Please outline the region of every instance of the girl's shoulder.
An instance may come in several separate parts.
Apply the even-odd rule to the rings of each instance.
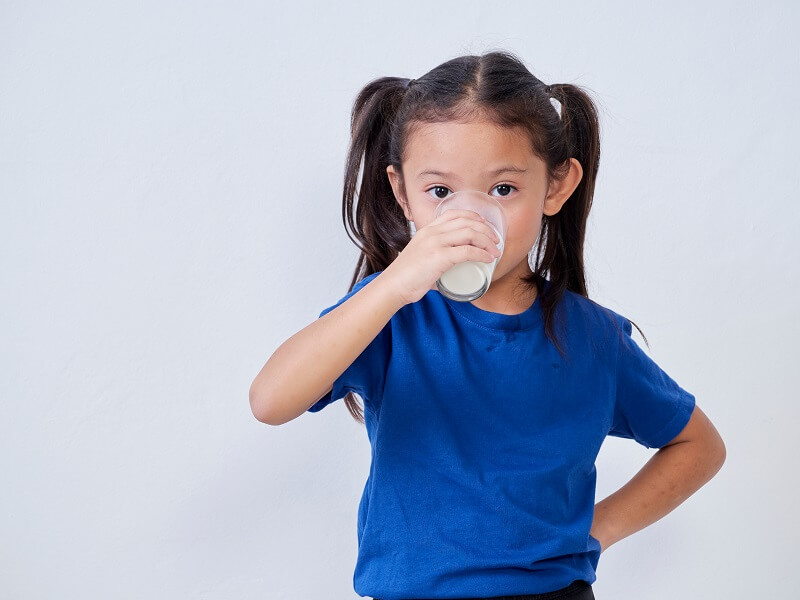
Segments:
[[[563,301],[568,322],[572,325],[572,329],[609,341],[613,339],[618,340],[622,334],[630,335],[632,330],[631,322],[622,314],[592,299],[568,290],[564,292]]]

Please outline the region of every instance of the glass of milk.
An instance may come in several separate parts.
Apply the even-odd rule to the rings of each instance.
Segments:
[[[438,204],[434,214],[434,219],[447,210],[452,209],[472,210],[485,218],[500,240],[497,246],[501,255],[490,263],[479,261],[467,261],[458,263],[442,274],[436,283],[438,290],[444,295],[456,301],[471,301],[483,295],[489,288],[495,268],[503,253],[507,222],[504,209],[494,196],[475,190],[462,190],[453,193]]]

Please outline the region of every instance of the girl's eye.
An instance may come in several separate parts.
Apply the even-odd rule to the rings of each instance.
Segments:
[[[436,193],[435,190],[447,190],[449,189],[443,186],[435,186],[425,191],[428,192],[434,191],[434,198],[438,200],[442,200],[447,196],[441,196]]]
[[[442,200],[448,196],[445,195],[441,195],[434,190],[444,190],[449,191],[449,188],[442,186],[434,186],[425,191],[434,193],[434,198],[438,200]],[[517,191],[516,187],[509,184],[499,184],[492,189],[503,188],[509,188]],[[500,197],[507,197],[512,192],[508,192],[500,195]]]
[[[502,188],[510,188],[514,190],[518,189],[516,187],[509,184],[499,184],[493,189]],[[502,194],[501,197],[507,197],[512,192],[510,192],[506,194]]]

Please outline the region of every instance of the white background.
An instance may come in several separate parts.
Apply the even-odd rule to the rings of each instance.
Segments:
[[[697,399],[727,442],[727,462],[716,477],[667,517],[603,552],[594,589],[598,600],[790,597],[797,565],[797,462],[798,216],[798,9],[796,3],[677,3],[647,8],[638,3],[459,2],[273,4],[250,2],[5,2],[0,5],[0,231],[2,362],[0,373],[0,598],[353,599],[357,503],[369,468],[369,441],[341,402],[276,428],[255,421],[248,402],[248,385],[275,348],[346,293],[357,255],[341,224],[341,188],[352,101],[363,85],[378,76],[418,77],[449,58],[497,49],[512,50],[544,82],[586,86],[601,109],[603,154],[585,250],[591,298],[633,319],[649,336],[651,356]],[[630,440],[608,438],[598,460],[598,501],[624,484],[653,453]]]

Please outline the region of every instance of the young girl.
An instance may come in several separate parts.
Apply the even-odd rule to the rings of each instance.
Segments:
[[[689,393],[668,376],[633,340],[630,320],[588,298],[583,263],[584,237],[599,164],[599,127],[595,106],[585,91],[571,84],[544,85],[507,51],[451,59],[417,80],[384,77],[368,83],[354,103],[351,143],[344,186],[344,211],[362,251],[349,293],[319,314],[320,318],[287,340],[270,358],[251,386],[250,405],[257,419],[276,426],[342,399],[354,417],[366,425],[373,460],[357,512],[358,557],[353,580],[356,593],[381,600],[466,598],[591,599],[600,554],[612,544],[663,517],[715,475],[725,459],[724,443]],[[437,203],[455,191],[469,189],[491,194],[504,206],[508,224],[504,249],[486,294],[471,302],[457,302],[439,293],[434,282],[448,269],[461,261],[491,261],[499,255],[495,233],[476,212],[454,209],[432,219]],[[595,460],[606,435],[633,439],[644,447],[660,449],[629,484],[595,505]],[[363,399],[363,414],[353,394]]]

